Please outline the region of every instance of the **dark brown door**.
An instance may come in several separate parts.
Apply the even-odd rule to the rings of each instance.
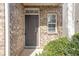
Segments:
[[[38,43],[37,39],[38,41],[38,36],[37,38],[38,34],[38,29],[39,23],[39,19],[38,15],[25,15],[25,46],[37,46]]]

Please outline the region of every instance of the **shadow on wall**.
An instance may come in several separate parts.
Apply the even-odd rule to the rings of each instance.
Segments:
[[[33,54],[36,49],[37,48],[30,49],[32,48],[28,49],[25,48],[20,54],[19,56],[29,56],[33,55]]]

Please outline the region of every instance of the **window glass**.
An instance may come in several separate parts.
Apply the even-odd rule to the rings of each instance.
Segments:
[[[48,14],[48,31],[51,32],[55,32],[56,30],[56,15],[52,14]]]
[[[55,15],[49,15],[48,18],[48,22],[51,23],[56,23]]]

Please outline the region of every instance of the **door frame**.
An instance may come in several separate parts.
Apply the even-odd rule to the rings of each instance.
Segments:
[[[25,8],[24,10],[24,22],[25,20],[25,15],[38,15],[39,18],[38,19],[39,25],[38,23],[38,28],[37,41],[37,46],[25,46],[25,33],[24,36],[24,48],[29,48],[27,49],[32,48],[39,48],[40,46],[40,9],[38,8]],[[38,13],[26,13],[25,11],[28,10],[38,10]],[[24,23],[24,34],[25,32],[25,21]]]

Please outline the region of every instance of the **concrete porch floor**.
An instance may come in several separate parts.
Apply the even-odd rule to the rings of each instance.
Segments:
[[[44,50],[42,49],[24,49],[20,55],[21,56],[35,56],[35,55],[40,53]]]

